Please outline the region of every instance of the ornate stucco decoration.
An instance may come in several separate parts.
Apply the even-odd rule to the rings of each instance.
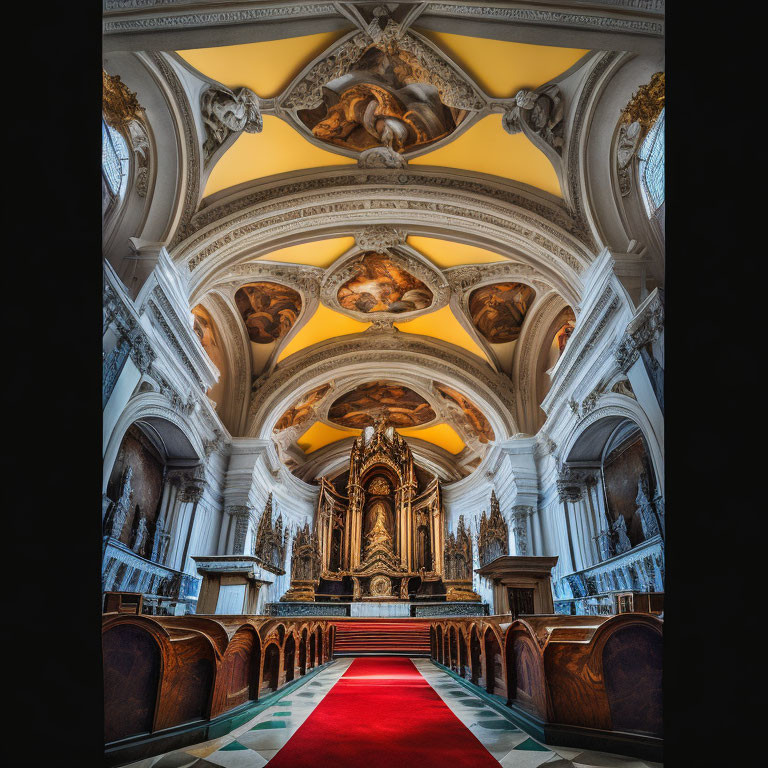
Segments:
[[[658,338],[664,328],[664,315],[663,296],[662,292],[657,290],[642,310],[628,325],[625,333],[616,346],[614,354],[619,367],[623,373],[627,372],[638,358],[642,347],[651,343]]]
[[[143,118],[144,111],[138,101],[136,94],[128,89],[118,75],[111,76],[103,69],[103,92],[102,111],[107,124],[125,135],[129,123],[133,120],[139,120]]]
[[[283,112],[307,136],[344,154],[355,154],[377,148],[387,148],[389,152],[377,152],[367,157],[363,167],[402,167],[396,156],[411,153],[449,137],[463,120],[486,108],[486,101],[479,89],[429,41],[410,31],[405,31],[390,15],[389,9],[383,5],[374,9],[373,17],[365,30],[351,33],[333,45],[303,71],[276,102],[278,113]]]
[[[635,122],[640,124],[644,134],[648,132],[664,107],[665,99],[665,72],[656,72],[648,84],[639,88],[622,112],[621,123],[629,125]]]
[[[234,91],[220,85],[206,89],[201,96],[201,113],[206,132],[206,140],[203,146],[206,162],[210,159],[219,147],[223,145],[231,135],[243,132],[258,133],[262,131],[263,125],[258,96],[248,88],[240,88]]]
[[[632,187],[634,161],[643,141],[664,107],[665,99],[665,72],[656,72],[648,84],[640,87],[622,112],[619,122],[616,150],[616,169],[621,196],[626,197],[631,193]]]
[[[363,321],[379,320],[404,321],[445,306],[450,296],[450,287],[440,271],[428,264],[405,244],[397,246],[390,245],[380,250],[361,252],[354,250],[345,258],[338,261],[325,275],[321,289],[321,301],[333,309]],[[395,230],[364,231],[357,242],[390,242],[401,235]],[[374,299],[362,301],[367,296],[379,298],[373,309],[368,308]],[[398,301],[389,301],[385,296],[399,297]]]
[[[515,401],[508,377],[495,372],[475,356],[434,340],[425,340],[416,335],[403,333],[395,334],[380,331],[343,337],[318,349],[309,349],[254,382],[251,397],[249,434],[256,436],[271,426],[282,412],[306,392],[344,373],[348,367],[372,371],[375,365],[383,372],[397,365],[398,380],[411,382],[406,377],[416,372],[423,377],[425,366],[431,374],[455,389],[469,393],[473,401],[489,420],[498,440],[516,431],[511,420]],[[422,388],[428,399],[437,400]]]
[[[355,241],[358,247],[363,250],[378,250],[398,245],[405,244],[407,233],[403,230],[384,225],[374,225],[359,230],[354,233]]]
[[[561,502],[568,502],[573,503],[577,502],[582,498],[585,480],[585,474],[572,469],[568,464],[563,464],[558,471],[557,488]]]
[[[133,156],[133,180],[132,187],[140,197],[146,197],[151,177],[152,152],[149,132],[143,107],[139,104],[136,94],[128,89],[118,76],[110,76],[103,69],[103,92],[102,111],[106,122],[124,137]]]
[[[507,133],[513,135],[523,131],[530,140],[539,145],[543,142],[561,157],[564,145],[564,115],[565,107],[560,90],[556,85],[548,85],[535,90],[519,90],[514,99],[515,105],[505,112],[502,119],[502,124]]]

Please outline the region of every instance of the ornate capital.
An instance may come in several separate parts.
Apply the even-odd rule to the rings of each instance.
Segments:
[[[561,502],[569,502],[574,503],[582,499],[584,481],[584,477],[583,473],[577,472],[567,465],[563,465],[558,475],[557,484],[558,493]]]

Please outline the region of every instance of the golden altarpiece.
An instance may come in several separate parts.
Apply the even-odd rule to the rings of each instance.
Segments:
[[[471,538],[467,536],[462,568],[450,567],[450,575],[445,572],[445,520],[439,480],[434,476],[427,482],[421,481],[407,442],[393,429],[381,421],[356,439],[351,450],[346,496],[326,477],[321,478],[314,532],[307,526],[296,534],[293,545],[291,584],[282,601],[350,600],[354,601],[429,600],[480,601],[480,596],[472,591]]]

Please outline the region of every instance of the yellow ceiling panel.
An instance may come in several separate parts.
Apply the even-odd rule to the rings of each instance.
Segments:
[[[323,268],[327,268],[340,256],[352,247],[355,242],[353,237],[339,237],[326,239],[283,248],[262,256],[257,259],[285,263],[292,263]]]
[[[279,95],[305,66],[334,42],[345,34],[347,30],[337,31],[263,42],[177,51],[178,55],[204,75],[225,85],[230,88],[247,87],[263,98],[271,98]]]
[[[421,439],[434,444],[446,450],[452,454],[457,454],[465,447],[465,443],[454,429],[446,423],[442,423],[421,429],[419,428],[408,428],[396,430],[404,437],[412,437]]]
[[[361,434],[362,430],[356,429],[343,429],[331,426],[317,420],[297,441],[298,445],[306,455],[331,443],[353,436]]]
[[[370,323],[360,322],[320,304],[315,313],[281,352],[278,358],[278,363],[288,356],[305,348],[334,337],[362,332],[369,327]]]
[[[489,263],[504,261],[505,257],[497,253],[482,248],[442,239],[417,236],[409,236],[406,241],[410,246],[427,257],[439,268],[443,269],[461,265]]]
[[[423,35],[432,41],[467,72],[489,96],[496,98],[512,98],[521,88],[534,89],[548,82],[568,69],[587,53],[588,49],[582,49],[537,45],[495,40],[417,29]]]
[[[445,306],[439,310],[432,312],[410,321],[394,324],[400,331],[428,336],[446,341],[469,351],[487,361],[488,357],[483,350],[463,327],[456,318],[449,306]]]
[[[262,133],[243,133],[217,163],[208,179],[204,192],[205,196],[250,180],[300,169],[349,164],[356,164],[356,160],[321,149],[308,141],[286,122],[274,116],[266,115],[263,118],[264,125]]]
[[[545,155],[528,140],[523,133],[509,135],[503,129],[500,114],[492,114],[482,119],[452,142],[434,151],[410,160],[409,165],[432,165],[450,167],[496,175],[531,185],[557,196],[562,197],[559,183],[554,168]]]

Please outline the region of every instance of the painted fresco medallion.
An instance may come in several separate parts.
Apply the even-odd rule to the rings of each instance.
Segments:
[[[469,298],[469,311],[473,322],[478,331],[491,343],[504,343],[516,340],[520,334],[524,318],[535,297],[535,291],[525,284],[506,282],[483,286],[473,291]]]
[[[442,102],[436,86],[424,82],[425,75],[417,59],[407,51],[402,51],[393,43],[387,51],[372,46],[362,55],[349,72],[326,83],[322,90],[323,102],[315,108],[298,110],[297,116],[316,138],[331,145],[358,152],[377,147],[386,146],[398,153],[406,152],[435,142],[451,134],[466,116],[466,111],[447,108]]]
[[[256,282],[244,286],[235,293],[235,302],[245,324],[250,340],[258,344],[269,344],[283,338],[295,323],[301,311],[302,303],[300,293],[286,286],[270,282]]]
[[[383,418],[390,425],[401,428],[418,426],[429,422],[436,418],[436,414],[425,399],[409,388],[401,385],[382,381],[374,381],[360,386],[338,398],[331,406],[327,416],[330,421],[341,426],[362,429],[375,423],[376,419]]]
[[[428,308],[433,303],[433,293],[424,283],[399,265],[386,254],[374,253],[366,253],[357,265],[357,274],[342,285],[338,290],[337,299],[340,306],[345,309],[367,314],[381,312],[396,313],[411,312]]]

